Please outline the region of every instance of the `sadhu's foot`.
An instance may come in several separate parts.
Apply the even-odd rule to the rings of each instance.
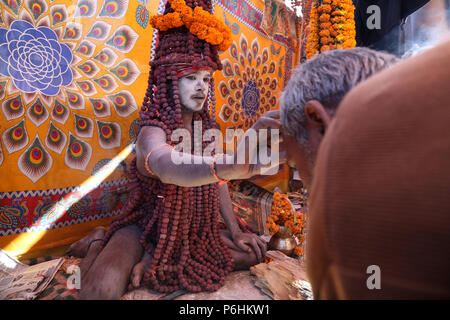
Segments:
[[[141,285],[142,280],[145,273],[148,269],[149,268],[152,261],[152,256],[146,252],[145,252],[140,262],[138,263],[134,266],[130,276],[130,283],[128,289],[129,290],[138,289]]]
[[[65,254],[69,256],[73,256],[81,258],[83,258],[86,256],[92,241],[100,239],[104,239],[103,238],[106,232],[106,230],[104,227],[100,226],[101,227],[96,227],[89,235],[72,244],[66,252]]]

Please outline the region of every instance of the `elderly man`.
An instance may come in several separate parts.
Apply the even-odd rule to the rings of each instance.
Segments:
[[[338,50],[322,53],[302,65],[297,69],[283,92],[281,99],[281,116],[282,130],[287,158],[291,166],[295,166],[298,170],[304,185],[308,191],[312,183],[314,165],[319,146],[340,102],[349,91],[358,84],[373,75],[393,65],[398,60],[395,56],[365,48],[356,48],[348,50]]]
[[[343,101],[318,154],[310,202],[311,217],[307,250],[307,269],[316,299],[450,299],[450,195],[450,99],[448,80],[450,76],[450,41],[399,64],[390,70],[381,73],[354,89]]]

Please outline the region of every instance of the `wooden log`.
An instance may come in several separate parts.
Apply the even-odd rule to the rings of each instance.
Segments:
[[[289,257],[279,251],[268,251],[266,256],[274,260],[269,263],[262,263],[254,266],[249,270],[255,277],[255,285],[272,298],[276,300],[305,300],[312,299],[312,292],[311,287],[307,279],[304,264],[300,260]]]

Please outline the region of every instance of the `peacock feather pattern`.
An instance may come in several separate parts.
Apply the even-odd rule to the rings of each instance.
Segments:
[[[17,153],[17,166],[22,174],[35,183],[49,172],[55,162],[65,163],[67,170],[84,170],[91,161],[100,161],[105,155],[96,151],[97,145],[106,150],[125,147],[121,133],[127,133],[138,109],[137,100],[129,90],[142,73],[134,61],[125,56],[134,48],[140,35],[129,25],[118,23],[129,9],[130,0],[77,0],[73,1],[55,0],[1,0],[0,5],[0,84],[1,114],[6,120],[6,126],[2,126],[0,149],[0,166],[5,165],[5,159]],[[146,1],[136,10],[136,20],[145,28],[149,20]]]
[[[278,88],[278,81],[275,72],[277,66],[275,60],[270,59],[269,48],[261,48],[259,43],[258,38],[254,38],[250,44],[245,35],[241,33],[238,45],[235,41],[229,49],[229,58],[222,59],[223,68],[222,72],[224,80],[220,81],[217,89],[225,102],[222,106],[218,115],[221,120],[226,124],[235,124],[242,123],[244,130],[249,128],[258,118],[266,112],[277,108],[277,97],[274,95]]]
[[[142,103],[147,85],[150,60],[158,41],[158,35],[148,23],[149,16],[162,13],[166,0],[0,0],[0,176],[7,177],[0,188],[0,246],[5,248],[17,236],[32,237],[33,232],[46,230],[46,236],[61,241],[75,238],[84,232],[84,222],[91,221],[95,226],[103,224],[102,220],[118,214],[126,202],[130,183],[126,165],[133,155],[122,161],[113,173],[87,194],[84,182],[91,185],[91,175],[99,177],[102,169],[113,165],[114,159],[122,150],[135,153],[132,144],[138,133],[138,106]],[[235,42],[233,49],[220,52],[221,60],[228,66],[215,74],[217,114],[213,109],[219,128],[242,128],[247,121],[247,127],[265,108],[274,109],[265,95],[278,96],[293,67],[293,48],[289,42],[268,37],[260,30],[263,3],[252,0],[214,0],[214,13],[232,28],[232,35]],[[227,94],[222,97],[218,84],[223,82],[220,88]],[[36,244],[36,250],[44,249]],[[241,41],[242,33],[247,37]]]

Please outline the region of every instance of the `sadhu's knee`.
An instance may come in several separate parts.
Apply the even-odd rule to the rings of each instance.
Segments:
[[[107,266],[99,272],[92,272],[87,275],[85,279],[81,279],[80,290],[77,297],[82,300],[111,300],[118,299],[125,293],[129,277],[129,273],[125,274],[124,270],[120,270],[115,266]]]

